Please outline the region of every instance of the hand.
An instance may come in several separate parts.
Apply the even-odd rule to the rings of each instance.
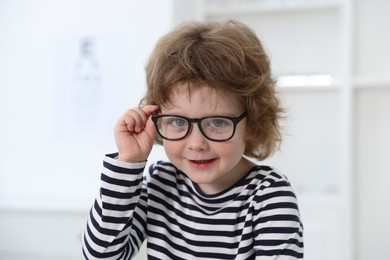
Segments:
[[[155,105],[148,105],[142,108],[130,109],[124,113],[115,126],[114,135],[119,154],[118,160],[128,162],[139,162],[146,161],[152,149],[156,134],[156,130],[151,119],[151,114],[160,108]]]

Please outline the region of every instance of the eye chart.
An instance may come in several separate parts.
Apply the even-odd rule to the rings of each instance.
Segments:
[[[125,87],[124,76],[124,54],[123,41],[118,37],[108,37],[84,35],[85,36],[75,36],[63,37],[57,40],[55,46],[55,60],[53,111],[53,123],[55,135],[61,139],[83,140],[94,139],[111,132],[113,124],[112,120],[120,114],[120,104],[124,104],[124,91]]]

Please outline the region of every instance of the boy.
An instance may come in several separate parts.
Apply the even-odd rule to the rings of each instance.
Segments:
[[[275,84],[271,77],[269,60],[260,42],[251,29],[236,20],[223,23],[186,23],[160,38],[146,66],[147,92],[139,108],[128,109],[115,125],[115,137],[118,153],[106,156],[101,179],[101,188],[90,214],[83,240],[83,251],[86,259],[129,259],[137,253],[142,243],[146,240],[148,259],[303,259],[303,231],[296,198],[287,179],[269,166],[257,165],[247,158],[262,160],[273,154],[281,138],[278,122],[282,110],[275,94]],[[144,174],[144,168],[154,142],[164,145],[169,162],[155,162]]]

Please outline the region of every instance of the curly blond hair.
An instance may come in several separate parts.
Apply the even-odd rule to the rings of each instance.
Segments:
[[[204,84],[208,85],[217,89],[226,89],[240,96],[247,113],[247,138],[245,155],[259,160],[269,157],[279,146],[281,139],[281,130],[279,124],[279,120],[283,111],[275,90],[275,82],[272,78],[269,58],[256,34],[247,25],[235,20],[231,20],[221,23],[211,22],[207,23],[195,22],[185,22],[159,39],[146,65],[147,92],[139,105],[153,104],[160,105],[168,103],[171,89],[178,84],[187,83],[189,89]],[[161,139],[157,137],[156,142],[161,144]]]

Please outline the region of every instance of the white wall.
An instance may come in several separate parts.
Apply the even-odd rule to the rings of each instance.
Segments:
[[[56,1],[44,0],[1,0],[0,5],[0,75],[1,119],[0,136],[1,140],[0,191],[0,205],[22,204],[26,206],[43,204],[56,207],[59,199],[70,207],[78,206],[84,207],[84,201],[90,201],[96,190],[100,167],[100,160],[105,152],[114,152],[112,129],[116,120],[127,107],[136,106],[145,89],[144,64],[156,40],[172,26],[172,0],[127,1],[123,0],[107,1],[79,0]],[[77,67],[77,62],[81,62],[80,43],[87,38],[92,42],[91,50],[97,63],[95,71],[86,72]],[[92,75],[96,74],[99,79],[96,83],[77,83],[76,73]],[[73,90],[79,84],[83,90]]]
[[[387,201],[390,196],[389,184],[390,180],[390,165],[389,161],[390,147],[390,122],[389,118],[390,104],[390,93],[389,89],[378,89],[374,90],[366,89],[362,89],[357,92],[356,97],[358,105],[356,128],[356,138],[357,142],[356,163],[357,188],[356,197],[357,202],[356,213],[357,232],[358,236],[356,240],[357,245],[356,249],[359,260],[372,259],[384,260],[389,258],[389,253],[387,249],[389,242],[388,236],[390,228],[387,224],[390,218],[390,203]]]
[[[197,3],[178,0],[0,0],[0,259],[24,260],[29,259],[82,259],[80,248],[80,237],[88,210],[97,191],[103,153],[115,151],[111,127],[125,108],[136,106],[144,90],[144,64],[155,41],[176,22],[200,16]],[[389,165],[388,158],[390,141],[389,132],[389,47],[390,37],[388,9],[390,1],[385,0],[353,0],[355,36],[353,64],[354,104],[353,132],[354,142],[353,161],[355,240],[354,255],[359,259],[388,259],[386,240],[389,229],[386,224],[390,214],[390,207],[386,200],[390,195],[386,185],[389,181]],[[338,127],[323,132],[326,127],[342,124],[342,120],[336,109],[338,105],[337,89],[313,92],[303,89],[304,92],[285,90],[283,94],[289,97],[286,104],[292,107],[292,128],[280,157],[284,163],[276,164],[289,176],[299,192],[306,186],[310,195],[320,191],[339,192],[340,181],[336,176],[338,172],[326,167],[342,164],[339,149],[322,149],[337,146]],[[306,256],[322,254],[322,259],[336,259],[335,244],[340,244],[342,227],[337,226],[337,214],[343,208],[326,206],[319,210],[313,210],[304,216],[315,221],[306,221]],[[80,69],[80,43],[88,40],[98,66],[86,72]],[[313,65],[322,66],[327,61],[341,62],[327,52],[320,52],[322,62]],[[317,169],[313,174],[306,176],[299,175],[302,167]],[[90,83],[76,81],[79,74],[92,76]],[[90,103],[79,102],[82,95],[94,95]],[[150,161],[163,157],[161,149],[155,150]],[[321,113],[328,113],[334,121],[325,121]],[[326,205],[313,195],[312,204]],[[330,72],[338,76],[340,69],[337,64]],[[338,28],[338,20],[332,19],[331,28]],[[273,27],[263,21],[260,25],[266,30]],[[284,41],[278,47],[291,51]],[[279,21],[277,16],[270,15],[267,19]],[[85,87],[79,91],[72,89],[75,85]],[[307,161],[313,151],[316,159]],[[313,66],[300,61],[300,66]],[[318,243],[322,248],[310,246]],[[338,39],[339,35],[327,38]],[[278,61],[277,53],[272,56]],[[264,14],[256,18],[264,19]],[[303,202],[302,213],[306,209]]]
[[[103,153],[116,152],[112,132],[114,123],[126,108],[136,106],[144,93],[145,85],[144,65],[153,46],[158,38],[173,26],[173,0],[112,0],[0,0],[0,9],[0,231],[0,259],[60,259],[59,255],[65,259],[81,259],[80,235],[85,223],[88,211],[98,190]],[[91,52],[87,59],[79,52],[84,41],[89,45],[84,50]],[[85,68],[81,64],[93,60],[92,66]],[[161,149],[153,153],[154,157],[161,157]],[[57,248],[64,248],[56,255]]]
[[[356,41],[354,71],[357,78],[357,84],[358,88],[355,93],[356,108],[355,121],[355,184],[356,190],[355,195],[356,241],[356,255],[358,260],[374,259],[379,260],[385,260],[390,259],[390,253],[388,249],[390,228],[388,224],[390,217],[390,191],[389,187],[390,179],[390,163],[389,159],[390,151],[390,57],[390,18],[389,14],[390,6],[390,0],[358,0],[356,6]]]

